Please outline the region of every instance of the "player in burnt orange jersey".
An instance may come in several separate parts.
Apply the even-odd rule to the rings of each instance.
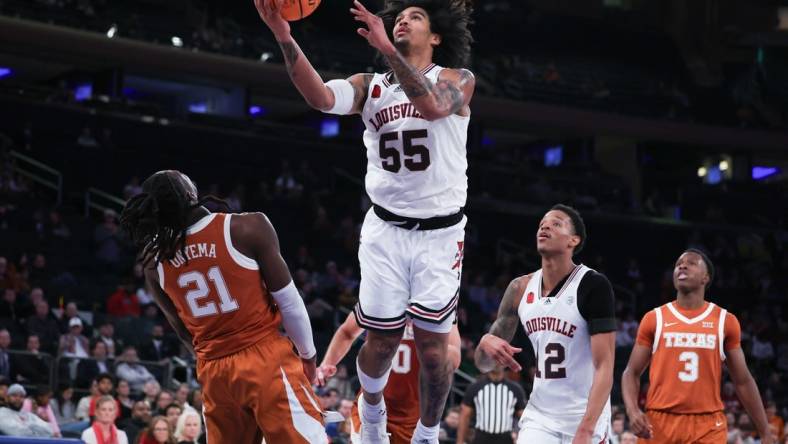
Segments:
[[[622,391],[632,429],[642,443],[667,444],[723,444],[727,442],[727,423],[720,394],[721,388],[722,365],[725,361],[739,398],[755,424],[764,444],[774,443],[774,438],[769,431],[765,412],[757,386],[747,367],[740,343],[740,326],[736,317],[723,308],[705,300],[705,292],[713,278],[713,264],[703,252],[690,248],[680,256],[674,266],[673,279],[678,298],[647,313],[640,323],[637,340],[622,378]],[[638,405],[641,375],[650,363],[649,388],[646,401],[646,412],[641,411]]]
[[[416,351],[412,324],[408,321],[401,342],[392,362],[392,372],[383,392],[386,404],[388,418],[387,427],[391,444],[410,444],[413,433],[417,425],[420,415],[419,390],[419,373],[420,365]],[[327,379],[336,374],[336,366],[345,356],[353,343],[364,331],[357,321],[353,313],[350,313],[344,322],[335,333],[317,372],[318,385],[325,385]],[[455,323],[449,333],[448,360],[453,370],[458,369],[461,359],[460,344],[461,340],[457,326]],[[360,421],[358,399],[355,400],[351,415],[351,439],[354,444],[360,443]]]
[[[203,387],[204,407],[208,443],[260,443],[264,435],[271,443],[327,443],[321,412],[317,409],[311,385],[315,378],[315,349],[307,313],[280,252],[277,235],[267,218],[261,213],[235,214],[212,213],[202,205],[208,199],[198,200],[196,187],[188,177],[177,171],[162,171],[154,174],[142,184],[143,193],[128,200],[121,216],[122,225],[142,251],[146,277],[155,289],[154,298],[179,336],[196,353],[198,378]],[[290,339],[279,333],[280,324],[284,327]],[[294,342],[301,359],[293,350]]]

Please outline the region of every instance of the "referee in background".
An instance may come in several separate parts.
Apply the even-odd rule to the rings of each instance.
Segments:
[[[465,444],[469,442],[476,444],[513,444],[512,433],[515,419],[520,417],[526,405],[525,393],[520,385],[504,378],[503,368],[497,367],[485,375],[479,377],[466,391],[462,403],[457,438],[457,444]],[[470,421],[475,412],[475,429],[473,441],[468,441]]]

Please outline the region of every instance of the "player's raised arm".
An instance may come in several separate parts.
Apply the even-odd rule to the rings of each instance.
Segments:
[[[296,87],[309,105],[313,108],[324,112],[343,115],[359,113],[366,98],[368,87],[372,78],[372,74],[357,74],[347,79],[332,80],[325,83],[318,73],[313,67],[291,35],[289,23],[281,15],[283,0],[254,0],[255,6],[262,20],[266,23],[273,33],[283,53],[288,74]]]
[[[316,353],[310,321],[303,301],[293,281],[286,263],[280,253],[278,237],[274,228],[266,216],[261,213],[247,213],[233,217],[230,230],[233,241],[239,249],[246,248],[252,257],[259,263],[262,276],[282,315],[282,322],[286,332],[295,345],[304,364],[304,370],[311,383],[315,381],[316,373]]]
[[[512,355],[521,352],[520,348],[512,347],[509,343],[514,336],[519,322],[518,309],[522,297],[530,277],[526,276],[515,279],[510,283],[505,292],[499,307],[498,317],[491,327],[489,332],[483,336],[475,351],[475,363],[477,368],[484,373],[491,371],[497,365],[508,367],[518,372],[521,368],[519,364]]]
[[[336,366],[345,356],[354,342],[361,334],[363,330],[358,324],[352,311],[334,334],[331,340],[325,355],[318,369],[317,375],[318,381],[318,385],[322,386],[326,383],[326,379],[332,377],[336,372]]]
[[[469,116],[468,106],[475,90],[475,77],[468,69],[447,69],[441,72],[439,80],[434,84],[421,73],[418,68],[409,63],[392,42],[387,33],[382,18],[368,11],[359,1],[355,0],[351,12],[356,20],[365,24],[368,28],[359,28],[357,32],[385,57],[389,65],[393,70],[403,90],[415,107],[424,118],[431,121],[446,117],[456,113]]]

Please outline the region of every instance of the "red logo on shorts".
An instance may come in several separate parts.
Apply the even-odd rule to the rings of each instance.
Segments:
[[[380,85],[374,85],[371,95],[372,98],[379,98],[381,94],[381,89]]]
[[[528,292],[526,300],[527,304],[529,304],[533,303],[535,296],[533,292]]]
[[[464,255],[464,241],[458,241],[457,243],[458,247],[458,251],[455,256],[455,262],[453,266],[452,265],[452,270],[456,269],[460,269]]]

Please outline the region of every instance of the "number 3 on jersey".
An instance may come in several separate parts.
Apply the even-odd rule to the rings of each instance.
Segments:
[[[404,160],[404,166],[411,171],[425,171],[430,165],[430,153],[427,146],[417,143],[416,139],[426,139],[428,136],[428,132],[425,128],[421,130],[416,130],[402,131],[402,153],[406,156]],[[382,161],[382,168],[387,171],[394,173],[398,173],[402,167],[402,163],[400,151],[395,147],[391,145],[400,139],[400,134],[396,132],[385,133],[380,135],[379,150],[379,154]]]
[[[688,351],[680,353],[679,361],[685,363],[684,371],[677,372],[679,379],[684,382],[695,382],[698,378],[698,371],[699,357],[696,352]]]
[[[239,308],[237,301],[230,295],[219,267],[215,266],[210,268],[207,274],[207,278],[213,283],[220,300],[218,310],[216,303],[212,301],[205,303],[201,305],[200,300],[208,296],[210,291],[206,277],[203,273],[197,271],[193,271],[181,274],[178,279],[178,286],[185,289],[191,287],[186,294],[186,299],[193,317],[197,318],[235,311]]]

